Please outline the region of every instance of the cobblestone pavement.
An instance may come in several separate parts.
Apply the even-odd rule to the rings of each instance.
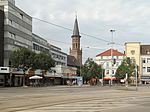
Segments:
[[[101,87],[97,86],[95,87],[85,86],[81,87],[73,86],[75,87],[59,86],[55,86],[57,87],[53,87],[31,88],[30,87],[24,88],[0,88],[0,112],[104,112],[102,111],[109,112],[149,112],[150,108],[150,88],[145,86],[141,87],[138,88],[138,91],[135,91],[135,87],[129,87],[128,89],[120,86],[110,87]]]

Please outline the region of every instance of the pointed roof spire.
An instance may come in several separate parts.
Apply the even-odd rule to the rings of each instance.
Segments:
[[[75,20],[73,32],[73,35],[71,36],[80,36],[79,33],[78,23],[77,18],[77,14],[74,16],[76,17]]]

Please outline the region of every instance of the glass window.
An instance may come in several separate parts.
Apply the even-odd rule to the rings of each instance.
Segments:
[[[108,63],[107,61],[106,66],[109,67],[109,62]]]
[[[142,60],[142,63],[146,63],[146,61],[144,57]]]
[[[109,70],[108,71],[107,69],[106,74],[109,74]]]
[[[150,67],[147,67],[147,72],[150,72]]]
[[[147,58],[147,63],[150,63],[150,58]]]
[[[131,54],[134,55],[135,54],[135,50],[131,50]]]
[[[114,70],[112,70],[112,74],[114,74]]]
[[[143,73],[147,72],[146,71],[146,68],[144,66],[143,68]]]
[[[119,62],[116,62],[116,66],[119,66]]]

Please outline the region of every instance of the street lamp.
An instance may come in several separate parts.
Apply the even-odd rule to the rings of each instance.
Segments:
[[[113,33],[116,31],[114,30],[110,30],[110,31],[112,35],[111,38],[112,36],[111,42],[108,44],[111,44],[111,58],[113,62],[113,44],[115,44],[113,41]],[[110,85],[112,85],[112,76],[111,77],[111,78],[110,82],[111,80]],[[112,74],[112,64],[111,66],[111,74]]]
[[[12,74],[13,70],[11,66],[10,71],[10,88],[12,85]]]
[[[23,69],[23,87],[26,87],[25,80],[25,76],[26,74],[25,73],[27,69],[27,68],[24,64]]]
[[[135,59],[132,59],[132,62],[135,66],[135,72],[136,84],[136,92],[138,90],[137,83],[138,83],[137,80],[137,65]]]
[[[54,76],[54,86],[55,84],[55,76],[56,70],[53,70]]]
[[[23,88],[25,85],[25,71],[26,71],[24,66],[23,71]]]

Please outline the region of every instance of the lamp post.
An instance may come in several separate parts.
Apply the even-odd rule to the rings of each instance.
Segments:
[[[13,70],[14,69],[10,68],[10,88],[12,85],[12,74]]]
[[[125,87],[128,88],[128,73],[126,73],[125,76],[125,82],[126,80],[125,84],[126,82]]]
[[[24,65],[23,68],[23,87],[27,87],[25,83],[26,81],[25,76],[26,74],[25,73],[27,69],[27,66]]]
[[[54,86],[55,84],[55,76],[56,70],[52,71],[54,72]]]
[[[24,66],[23,71],[23,87],[25,87],[25,71],[26,71]]]
[[[113,60],[113,43],[114,45],[113,38],[113,33],[116,31],[114,30],[110,30],[111,34],[111,38],[112,36],[111,41],[109,44],[111,44],[111,57]]]
[[[136,92],[138,90],[137,83],[138,83],[137,80],[137,65],[135,63],[135,69],[136,81]]]
[[[104,76],[103,75],[103,67],[102,70],[102,87],[103,85],[103,80]]]
[[[137,82],[138,84],[137,79],[138,81],[137,76],[137,65],[135,59],[132,59],[132,63],[134,64],[135,68],[135,73],[136,85],[136,92],[138,89],[138,87]]]
[[[114,45],[115,43],[113,41],[113,33],[116,31],[114,30],[110,30],[112,39],[111,38],[111,42],[108,44],[111,44],[111,57],[113,63],[113,43]],[[111,76],[110,84],[112,87],[112,74]],[[112,66],[113,64],[111,66],[111,75],[112,73]]]

